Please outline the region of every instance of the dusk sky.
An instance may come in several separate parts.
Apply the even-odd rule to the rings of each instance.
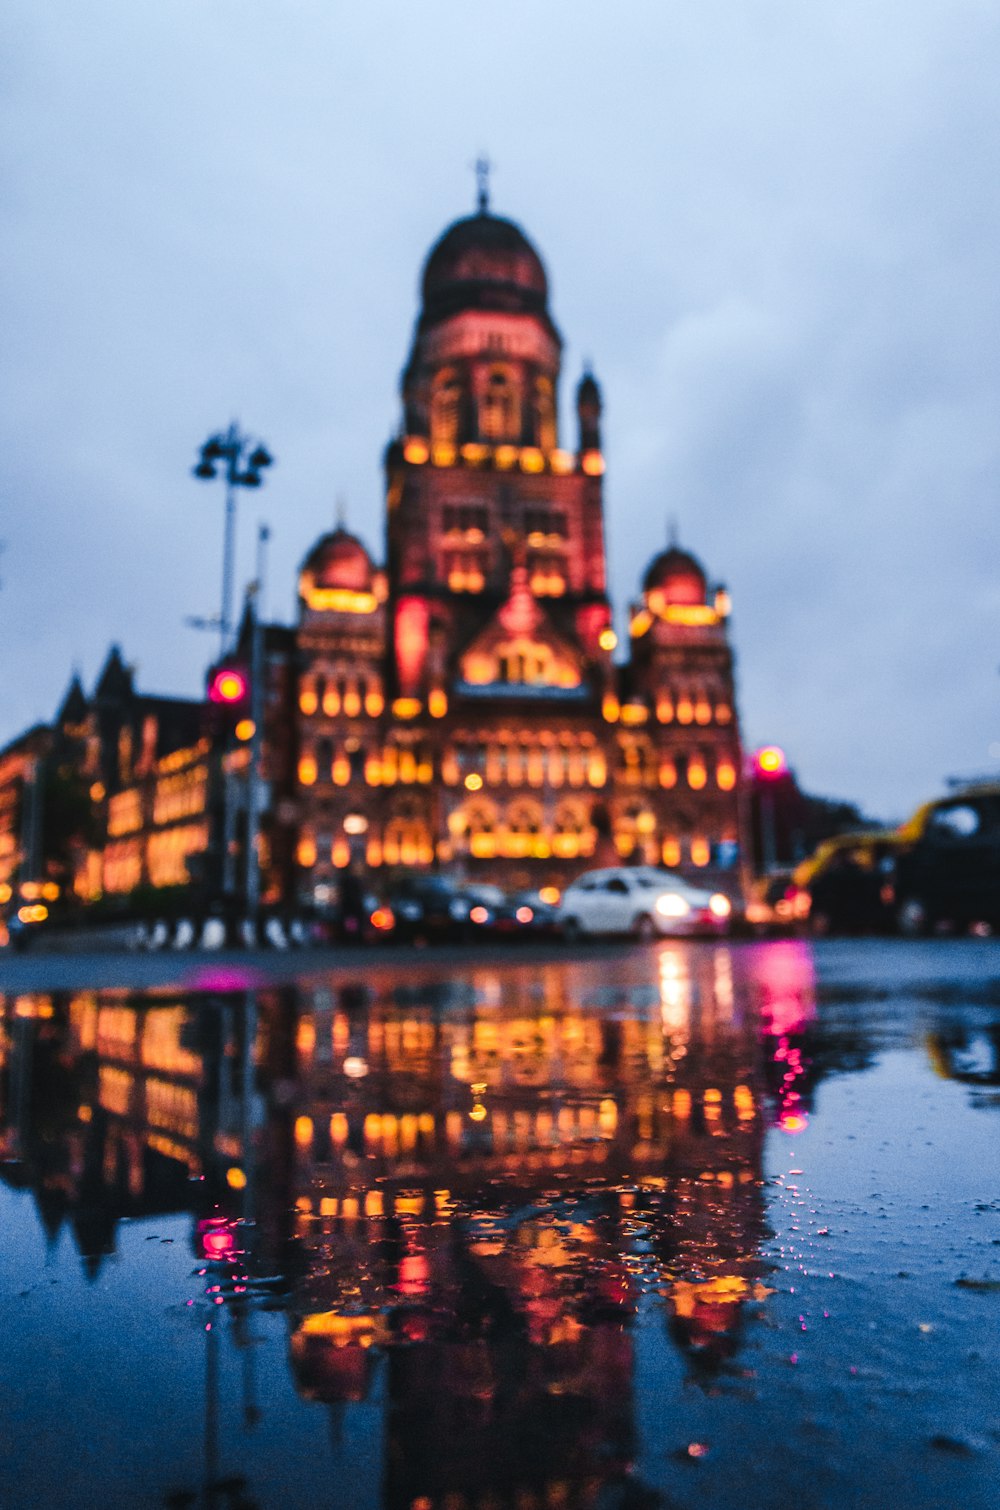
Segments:
[[[224,488],[190,476],[200,443],[235,417],[278,458],[261,492],[241,496],[239,581],[251,575],[256,522],[271,524],[267,608],[290,622],[297,567],[344,497],[349,525],[381,554],[383,447],[399,425],[398,388],[426,253],[448,223],[474,209],[476,153],[493,158],[493,208],[521,224],[548,265],[554,317],[564,337],[563,427],[584,358],[591,359],[605,398],[607,544],[620,631],[645,566],[676,519],[680,539],[730,591],[745,743],[781,742],[806,790],[854,800],[875,817],[900,819],[954,775],[1000,774],[1000,172],[1000,7],[992,0],[646,0],[508,0],[504,5],[318,0],[6,0],[0,25],[0,264],[3,280],[0,537],[0,742],[53,714],[75,667],[89,690],[112,640],[135,665],[141,690],[196,696],[217,642],[183,620],[219,612]]]

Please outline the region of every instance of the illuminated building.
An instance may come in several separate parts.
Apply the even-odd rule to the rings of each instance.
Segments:
[[[701,871],[736,863],[741,756],[727,625],[728,599],[693,558],[673,547],[653,560],[631,616],[627,659],[618,661],[606,576],[600,388],[589,371],[578,382],[572,450],[561,444],[558,415],[562,341],[549,310],[547,274],[539,256],[518,226],[491,213],[483,193],[478,213],[453,224],[434,246],[423,269],[421,306],[403,376],[401,429],[387,450],[384,566],[341,526],[319,540],[300,573],[298,734],[299,896],[321,898],[341,867],[356,862],[378,867],[442,865],[515,885],[561,884],[588,865],[635,858]]]

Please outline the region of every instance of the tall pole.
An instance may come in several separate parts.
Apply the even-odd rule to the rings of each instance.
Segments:
[[[216,478],[219,463],[225,466],[226,498],[222,572],[222,594],[219,619],[220,639],[220,657],[228,653],[233,632],[232,613],[233,582],[235,561],[236,488],[241,487],[259,487],[262,481],[261,472],[272,464],[272,457],[260,443],[241,433],[237,421],[232,421],[226,433],[213,435],[201,448],[200,460],[193,474],[204,481]]]
[[[264,652],[264,628],[261,609],[263,599],[267,541],[269,537],[267,526],[261,525],[258,530],[257,563],[258,574],[249,602],[251,617],[251,719],[253,726],[248,774],[247,813],[246,894],[247,917],[252,927],[256,928],[259,905],[261,872],[260,859],[261,762],[264,743],[264,721],[266,714],[266,660]]]

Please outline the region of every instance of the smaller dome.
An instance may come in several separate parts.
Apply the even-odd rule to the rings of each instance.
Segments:
[[[362,592],[371,591],[374,567],[362,542],[339,525],[334,531],[320,538],[304,562],[302,571],[311,575],[314,586],[319,589],[344,589]]]
[[[693,556],[675,546],[671,546],[651,561],[644,577],[642,587],[647,596],[656,593],[664,604],[699,605],[706,603],[707,580],[703,569]]]

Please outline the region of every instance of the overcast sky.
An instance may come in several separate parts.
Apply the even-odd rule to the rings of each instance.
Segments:
[[[731,591],[745,741],[780,741],[807,790],[854,799],[875,816],[900,818],[953,774],[1000,773],[1000,587],[997,512],[1000,451],[1000,7],[991,0],[517,0],[488,7],[442,0],[43,0],[5,0],[0,25],[0,263],[3,279],[0,415],[0,741],[52,715],[75,665],[90,688],[111,640],[136,664],[142,690],[195,695],[216,642],[182,621],[219,611],[224,487],[190,477],[200,442],[235,416],[278,457],[263,491],[241,496],[239,577],[250,575],[256,521],[271,523],[269,610],[291,618],[296,568],[345,495],[350,526],[381,550],[383,446],[398,424],[398,378],[411,334],[420,264],[444,226],[474,206],[473,158],[485,148],[495,161],[494,208],[521,223],[545,259],[564,348],[563,423],[583,358],[591,358],[604,392],[609,559],[619,620],[673,515],[685,543]]]

